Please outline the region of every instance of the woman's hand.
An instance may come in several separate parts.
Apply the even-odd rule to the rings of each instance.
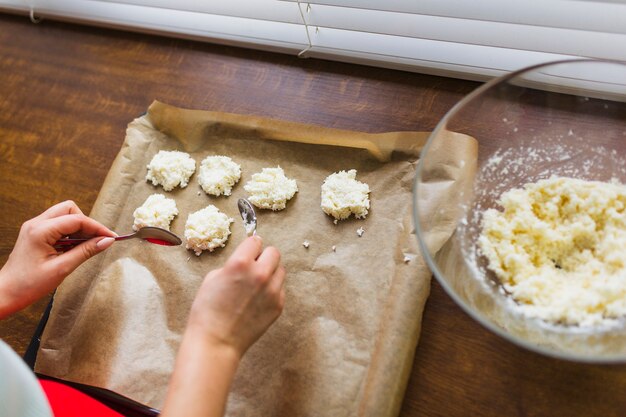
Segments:
[[[222,268],[212,271],[205,277],[192,306],[188,325],[179,350],[173,375],[161,417],[192,416],[218,417],[223,415],[230,385],[242,355],[267,329],[281,313],[284,302],[284,290],[285,270],[280,264],[280,252],[271,246],[263,250],[261,238],[255,235],[241,243]]]
[[[202,335],[215,344],[232,348],[238,356],[242,356],[245,352],[267,329],[281,313],[284,303],[284,288],[285,270],[280,264],[280,253],[275,247],[268,247],[263,251],[261,237],[253,236],[241,243],[222,268],[210,272],[206,277],[198,292],[191,309],[188,332],[195,332]]]
[[[31,304],[52,291],[62,282],[64,278],[82,263],[94,255],[106,249],[112,244],[115,233],[96,221],[84,215],[73,201],[65,201],[50,208],[40,215],[24,223],[21,228],[14,248],[6,263],[0,271],[0,319]],[[53,246],[58,239],[75,234],[95,237],[64,253],[58,253]]]

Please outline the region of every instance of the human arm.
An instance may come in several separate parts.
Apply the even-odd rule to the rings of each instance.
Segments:
[[[267,329],[281,313],[284,302],[284,286],[285,270],[280,264],[280,253],[270,246],[263,251],[261,238],[254,236],[245,240],[235,251],[222,268],[210,272],[205,278],[192,305],[189,321],[183,337],[161,417],[190,416],[218,417],[223,415],[230,386],[240,360],[244,353]]]
[[[24,223],[21,228],[14,248],[7,261],[0,271],[0,319],[24,308],[54,290],[63,280],[70,273],[84,261],[112,245],[115,233],[96,221],[84,215],[73,201],[65,201],[50,208],[40,215]],[[64,253],[58,253],[52,245],[62,237],[78,233],[87,236],[98,236]]]

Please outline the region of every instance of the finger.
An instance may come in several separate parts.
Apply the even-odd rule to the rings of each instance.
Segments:
[[[51,261],[51,267],[65,277],[84,262],[93,256],[103,251],[112,245],[115,240],[111,237],[98,237],[85,242],[58,256]]]
[[[230,263],[245,263],[249,261],[253,261],[258,258],[262,251],[262,239],[258,236],[255,235],[247,238],[238,246],[230,257],[228,261]]]
[[[57,204],[49,208],[37,217],[35,218],[42,219],[48,219],[56,217],[67,214],[83,214],[79,207],[78,207],[74,201],[68,200]]]
[[[267,291],[271,294],[276,296],[276,305],[278,309],[279,314],[283,310],[285,302],[285,290],[284,288],[286,279],[286,271],[283,266],[279,266],[268,284]]]
[[[274,273],[268,285],[268,290],[273,293],[278,293],[282,291],[284,287],[286,275],[286,271],[283,266],[279,266]]]
[[[87,236],[116,236],[113,232],[98,222],[82,214],[70,214],[41,221],[39,227],[43,230],[48,242],[52,244],[61,237],[80,232]]]
[[[258,258],[257,263],[257,267],[258,271],[267,276],[272,276],[276,270],[278,268],[281,256],[280,252],[274,247],[267,247],[261,254]]]

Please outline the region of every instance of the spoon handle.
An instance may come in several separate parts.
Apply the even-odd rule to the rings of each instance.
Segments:
[[[155,227],[144,227],[138,231],[128,234],[114,237],[115,241],[125,240],[135,238],[140,238],[151,243],[163,246],[176,246],[181,244],[182,240],[177,236],[169,231]],[[53,246],[58,251],[63,252],[67,251],[80,244],[95,237],[87,238],[64,238],[57,241]]]
[[[82,243],[88,240],[90,240],[86,238],[65,238],[57,241],[53,246],[57,251],[65,252]]]
[[[61,251],[65,252],[80,244],[93,238],[93,237],[89,238],[64,238],[57,241],[55,243],[53,246],[57,251]],[[115,241],[128,239],[134,237],[135,233],[130,234],[121,236],[117,236],[113,239],[117,240]]]

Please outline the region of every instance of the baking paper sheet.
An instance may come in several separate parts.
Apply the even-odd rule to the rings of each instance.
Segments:
[[[178,109],[155,101],[146,114],[129,124],[125,141],[107,176],[91,215],[120,234],[131,230],[134,209],[156,192],[175,199],[180,212],[170,229],[182,237],[187,215],[212,203],[235,220],[227,247],[198,257],[183,247],[163,247],[136,240],[116,243],[103,254],[90,260],[67,278],[56,293],[53,309],[41,342],[36,371],[50,376],[109,389],[155,408],[161,408],[192,300],[206,272],[221,266],[246,235],[237,210],[237,199],[246,196],[243,186],[261,168],[281,165],[288,177],[296,179],[300,190],[283,211],[258,210],[258,231],[266,244],[278,247],[287,271],[285,312],[246,354],[238,370],[227,405],[227,416],[389,416],[398,415],[419,334],[423,307],[429,291],[430,274],[419,252],[412,219],[412,188],[418,153],[427,136],[422,132],[405,132],[374,135],[239,115]],[[188,187],[167,193],[145,181],[147,163],[160,150],[187,150],[198,164],[206,155],[228,155],[242,166],[242,178],[230,197],[211,197],[202,192],[194,174]],[[343,220],[337,224],[320,210],[320,187],[326,176],[342,169],[358,169],[358,179],[369,184],[371,191],[371,211],[365,220]],[[451,134],[454,144],[445,154],[443,170],[429,178],[434,210],[442,214],[449,205],[447,194],[472,166],[476,144],[472,138]],[[341,141],[342,134],[367,141],[378,136],[403,143],[405,154],[393,155],[389,162],[378,162],[368,151],[334,146],[286,142],[288,138],[325,138],[326,144]],[[442,234],[453,232],[442,216],[434,226],[440,243]],[[366,230],[361,238],[355,233],[360,226]],[[301,244],[307,239],[310,243],[308,250]]]

